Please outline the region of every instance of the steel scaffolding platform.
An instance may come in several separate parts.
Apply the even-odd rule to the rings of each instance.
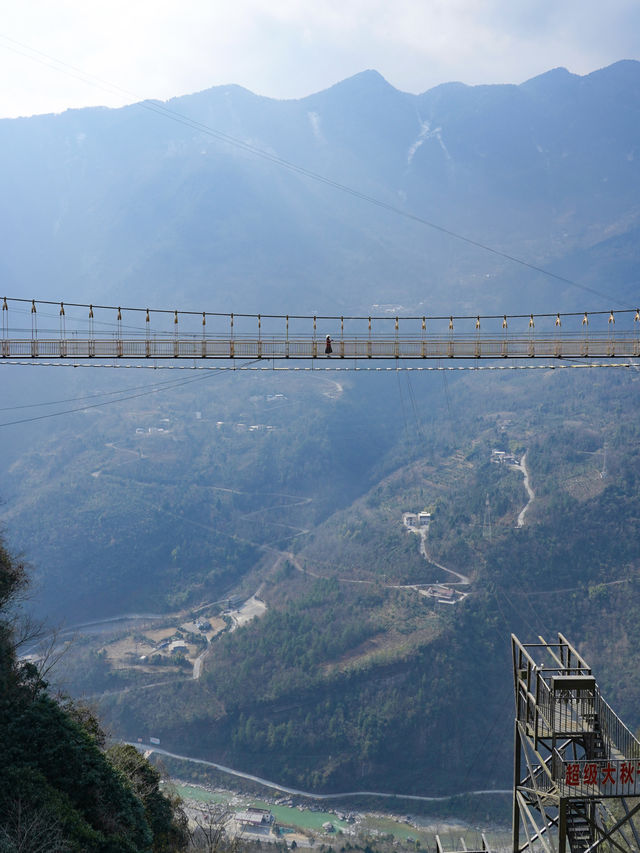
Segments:
[[[468,848],[462,838],[460,840],[461,846],[459,849],[462,853],[492,853],[484,834],[481,835],[482,846],[479,848]],[[435,837],[436,843],[436,853],[456,853],[458,849],[457,846],[455,851],[447,851],[443,845],[440,838],[437,834]]]
[[[539,642],[525,645],[512,635],[515,700],[513,819],[513,852],[534,851],[542,853],[640,852],[640,743],[603,699],[590,667],[563,635],[559,633],[557,643],[548,643],[540,636]]]

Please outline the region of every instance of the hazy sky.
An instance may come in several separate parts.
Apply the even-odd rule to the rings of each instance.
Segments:
[[[415,94],[452,79],[468,83],[520,82],[560,64],[581,75],[623,58],[640,59],[640,0],[368,0],[120,0],[6,0],[0,26],[0,116],[28,115],[86,105],[116,106],[146,98],[168,98],[222,84],[237,83],[261,94],[277,98],[293,98],[316,92],[364,69],[375,68],[395,87]]]

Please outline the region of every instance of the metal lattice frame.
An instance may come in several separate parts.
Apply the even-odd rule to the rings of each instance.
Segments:
[[[470,850],[472,849],[467,848],[463,838],[460,839],[461,849],[467,853],[491,853],[490,847],[484,834],[481,834],[481,848]],[[436,853],[447,853],[439,836],[435,835],[436,845]],[[457,845],[455,850],[458,850]]]
[[[558,633],[558,643],[548,643],[541,636],[538,643],[524,645],[512,634],[515,699],[513,817],[513,853],[589,853],[593,851],[631,853],[640,851],[640,743],[602,698],[590,667],[563,635]]]

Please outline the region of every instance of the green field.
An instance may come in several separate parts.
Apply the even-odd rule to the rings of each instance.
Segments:
[[[351,825],[345,821],[338,819],[335,815],[328,812],[320,812],[279,805],[274,805],[258,799],[250,798],[239,798],[230,792],[210,792],[202,788],[195,786],[180,784],[174,786],[182,799],[195,800],[202,802],[220,802],[229,803],[233,798],[242,807],[250,805],[262,808],[270,809],[278,824],[303,830],[310,830],[314,832],[321,832],[323,823],[331,822],[337,830],[347,830]]]
[[[232,792],[212,792],[198,786],[177,783],[175,787],[180,796],[187,800],[203,802],[232,803],[239,809],[250,805],[270,809],[279,825],[317,834],[323,832],[323,824],[330,821],[338,832],[355,832],[360,836],[391,839],[412,846],[416,842],[423,847],[433,845],[435,834],[439,835],[446,847],[455,847],[462,837],[467,845],[479,844],[480,832],[462,824],[433,820],[422,826],[414,826],[402,819],[386,815],[366,813],[360,815],[358,824],[350,824],[329,812],[272,804],[262,800],[249,797],[239,797]],[[488,842],[496,845],[509,843],[510,833],[486,831]]]

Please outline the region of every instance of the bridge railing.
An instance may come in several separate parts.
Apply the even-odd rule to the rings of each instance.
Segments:
[[[640,742],[623,722],[598,692],[596,699],[595,711],[604,741],[610,746],[610,754],[615,753],[628,759],[638,760],[638,770],[640,774]]]
[[[621,330],[615,335],[603,333],[586,336],[574,333],[527,336],[496,336],[469,334],[397,336],[342,336],[332,340],[331,358],[346,359],[414,359],[589,358],[640,358],[640,338],[632,331]],[[169,359],[177,358],[198,359],[313,359],[326,357],[324,339],[311,336],[256,336],[243,335],[207,337],[136,336],[34,337],[0,338],[0,353],[2,358],[146,358]]]

